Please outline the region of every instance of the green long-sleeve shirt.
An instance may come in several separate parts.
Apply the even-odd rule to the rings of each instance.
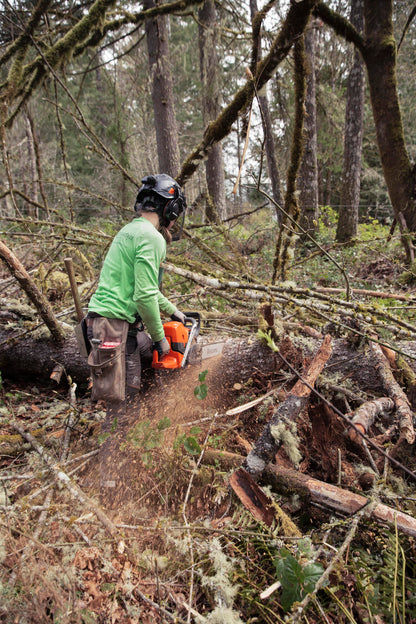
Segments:
[[[159,268],[166,255],[166,243],[163,237],[147,218],[139,217],[134,219],[120,230],[115,237],[110,247],[103,264],[97,289],[89,303],[89,311],[97,313],[108,318],[118,318],[133,323],[138,312],[152,338],[155,342],[163,339],[164,333],[160,314],[160,310],[171,316],[177,307],[160,293],[158,281]]]

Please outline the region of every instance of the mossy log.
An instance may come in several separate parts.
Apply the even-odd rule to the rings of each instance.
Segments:
[[[270,485],[273,489],[286,495],[295,493],[308,502],[348,516],[352,516],[369,503],[369,499],[363,496],[313,478],[306,474],[300,473],[294,470],[275,465],[269,464],[263,473],[262,483]],[[386,505],[379,503],[369,507],[369,514],[372,519],[381,524],[387,524],[393,527],[397,524],[398,530],[409,536],[416,537],[416,519],[407,514]]]
[[[31,334],[15,340],[16,330],[9,331],[0,327],[0,371],[3,379],[22,382],[48,382],[55,366],[59,364],[63,366],[66,380],[69,376],[72,381],[78,384],[86,383],[89,376],[89,371],[86,359],[80,355],[75,336],[68,336],[63,343],[56,343],[49,337],[35,339]]]
[[[65,371],[60,384],[64,384],[68,377],[81,389],[83,384],[87,385],[89,373],[86,359],[80,355],[75,336],[70,330],[63,344],[57,344],[47,335],[36,338],[31,333],[16,339],[16,328],[0,324],[0,372],[3,379],[22,383],[41,382],[49,383],[51,374],[56,364],[61,364]],[[253,338],[239,339],[202,333],[198,340],[200,344],[216,341],[224,340],[224,349],[215,374],[219,387],[232,391],[235,383],[245,384],[254,375],[264,377],[266,385],[278,385],[279,381],[274,381],[274,372],[282,368],[278,356],[260,342]],[[379,396],[386,396],[371,353],[366,349],[358,350],[345,339],[335,338],[332,342],[332,353],[325,370],[325,388],[332,383],[339,387],[347,378],[349,390],[353,389],[367,400]],[[291,340],[298,355],[298,361],[309,361],[322,340],[301,336],[292,336]],[[404,348],[411,354],[416,355],[416,345],[407,342]],[[289,353],[285,355],[296,368],[300,368]],[[413,366],[416,360],[409,359],[408,363]]]

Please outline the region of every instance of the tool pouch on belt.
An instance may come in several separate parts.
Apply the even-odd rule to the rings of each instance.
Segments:
[[[92,319],[93,338],[90,342],[92,347],[88,359],[93,383],[91,400],[118,400],[123,401],[125,397],[125,351],[128,328],[128,323],[120,319],[111,319],[102,317]]]

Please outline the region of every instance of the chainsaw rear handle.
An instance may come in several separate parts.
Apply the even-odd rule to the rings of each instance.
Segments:
[[[197,328],[199,332],[200,324],[200,314],[197,312],[189,312],[185,313],[185,326],[188,327],[189,323],[190,321],[190,325],[191,329],[196,323],[197,327]]]
[[[187,329],[192,329],[193,327],[198,325],[198,321],[197,319],[193,317],[185,316],[185,320],[184,325]]]

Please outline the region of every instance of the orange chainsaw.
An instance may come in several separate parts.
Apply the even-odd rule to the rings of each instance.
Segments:
[[[187,363],[193,346],[199,333],[200,325],[200,313],[192,312],[185,313],[185,323],[174,321],[165,322],[163,326],[166,338],[170,346],[170,351],[161,358],[157,350],[153,350],[153,356],[152,367],[156,369],[176,369],[183,368]]]

